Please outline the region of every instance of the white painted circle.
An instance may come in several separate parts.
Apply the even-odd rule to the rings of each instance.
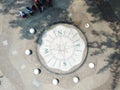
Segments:
[[[30,28],[29,31],[31,34],[35,34],[35,29],[34,28]]]
[[[89,28],[90,26],[87,22],[85,25],[85,28]]]
[[[40,69],[36,68],[35,70],[34,68],[34,74],[36,75],[40,74]]]
[[[78,83],[79,81],[79,77],[73,77],[73,81],[74,83]]]
[[[69,27],[62,25],[58,25],[49,30],[44,34],[43,35],[42,39],[42,43],[40,47],[39,48],[39,52],[40,54],[43,58],[47,66],[51,68],[58,69],[62,71],[69,71],[71,69],[75,66],[82,63],[83,62],[83,58],[85,53],[84,52],[86,49],[86,44],[82,37],[80,35],[79,31],[75,30],[77,29],[73,27]]]
[[[93,69],[95,67],[94,63],[89,63],[89,68]]]
[[[52,85],[58,85],[59,81],[58,79],[53,79],[52,83],[54,84]]]
[[[25,53],[27,55],[31,55],[32,51],[30,50],[26,50]]]

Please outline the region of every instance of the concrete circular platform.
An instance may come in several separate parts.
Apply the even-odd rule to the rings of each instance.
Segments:
[[[42,39],[42,44],[37,46],[37,53],[40,59],[41,64],[48,70],[53,72],[56,73],[67,73],[72,72],[79,68],[82,64],[84,61],[87,54],[87,43],[85,38],[82,32],[78,28],[73,25],[67,24],[57,24],[52,26],[43,34]]]

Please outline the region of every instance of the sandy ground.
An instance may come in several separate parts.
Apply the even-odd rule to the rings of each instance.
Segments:
[[[109,39],[112,39],[112,41],[116,41],[116,39],[114,35],[113,37],[113,32],[109,26],[109,25],[110,24],[103,20],[99,20],[98,21],[99,17],[95,17],[90,13],[88,11],[89,7],[84,0],[74,0],[71,3],[67,0],[65,2],[65,4],[63,4],[64,0],[61,0],[61,2],[57,2],[57,0],[55,0],[54,4],[55,4],[54,8],[51,8],[45,11],[43,14],[37,13],[33,16],[23,20],[24,19],[19,18],[18,11],[21,9],[25,9],[23,8],[27,5],[31,5],[29,4],[33,2],[28,3],[24,3],[24,1],[18,2],[17,7],[16,5],[13,1],[15,0],[10,0],[9,5],[10,8],[4,9],[6,8],[2,7],[4,3],[1,3],[0,6],[1,13],[0,14],[0,90],[54,90],[118,90],[120,89],[120,85],[119,80],[116,89],[111,89],[111,85],[113,85],[113,77],[110,71],[110,68],[106,69],[100,69],[102,68],[108,64],[105,60],[107,60],[109,56],[115,52],[114,45]],[[56,75],[45,70],[39,63],[36,57],[35,49],[36,47],[36,39],[45,27],[47,25],[52,24],[55,22],[61,22],[59,21],[72,22],[76,25],[76,26],[80,28],[85,35],[87,39],[88,43],[88,49],[89,49],[86,63],[83,65],[85,69],[80,69],[76,72],[69,75],[64,76]],[[35,36],[31,36],[27,34],[26,35],[26,31],[31,27],[35,27],[37,29],[37,33]],[[33,70],[38,67],[40,67],[42,71],[41,75],[37,76],[33,74]],[[74,76],[76,75],[80,76],[80,81],[77,85],[72,82],[72,77]],[[60,78],[60,84],[57,86],[52,85],[52,79],[57,78],[55,77]],[[30,49],[33,50],[33,54],[31,56],[27,56],[23,53],[26,49]],[[93,70],[89,70],[87,66],[89,62],[94,62],[95,64],[95,69]],[[89,23],[90,27],[89,28],[85,28],[85,24]],[[88,74],[83,75],[85,74],[83,73],[88,73],[86,72],[91,72]],[[13,8],[14,6],[19,8]],[[29,1],[31,0],[27,0],[25,1]]]

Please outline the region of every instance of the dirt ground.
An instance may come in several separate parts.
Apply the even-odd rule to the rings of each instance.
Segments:
[[[119,81],[120,73],[120,56],[118,38],[116,37],[116,33],[112,26],[111,22],[101,19],[101,12],[91,1],[83,0],[53,0],[53,7],[47,8],[42,14],[38,11],[32,16],[28,16],[27,18],[23,19],[19,17],[19,11],[22,10],[24,11],[26,6],[30,6],[34,2],[31,0],[1,0],[0,3],[0,90],[120,90],[120,79]],[[87,42],[88,54],[86,58],[86,62],[83,65],[84,68],[80,68],[75,72],[71,73],[68,75],[57,75],[48,71],[40,65],[36,56],[36,45],[40,45],[40,41],[38,39],[48,27],[57,23],[67,23],[72,24],[78,27],[82,31],[86,38]],[[39,68],[42,70],[41,74],[37,76],[32,73],[35,68]],[[80,76],[80,82],[76,84],[71,81],[74,76]],[[35,35],[31,35],[28,31],[32,26],[34,28],[38,31]],[[56,87],[51,83],[54,78],[59,78],[60,82]],[[33,51],[33,55],[27,56],[24,53],[26,49],[30,49]],[[91,70],[88,68],[88,64],[92,61],[95,65],[95,68]],[[85,28],[86,23],[90,25],[89,28]]]

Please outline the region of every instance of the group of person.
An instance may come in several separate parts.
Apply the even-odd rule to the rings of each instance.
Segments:
[[[23,12],[25,11],[20,11],[20,17],[22,18],[24,18],[28,15],[26,14],[30,14],[32,16],[35,11],[38,10],[42,13],[46,8],[51,7],[52,7],[52,0],[34,0],[34,4],[30,7],[26,7],[26,9],[27,13]]]

